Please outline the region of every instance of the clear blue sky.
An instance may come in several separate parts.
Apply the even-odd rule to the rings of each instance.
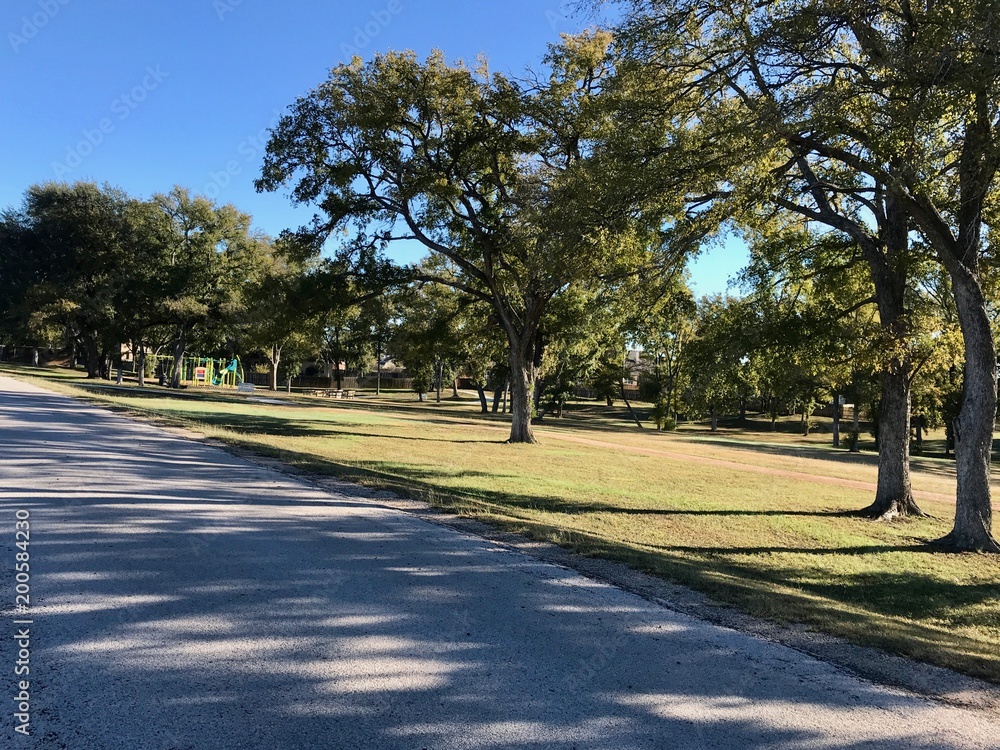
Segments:
[[[562,0],[488,2],[484,0],[285,0],[174,0],[170,2],[55,0],[7,0],[0,11],[0,92],[4,106],[0,144],[0,206],[17,205],[29,184],[53,179],[106,181],[140,197],[167,190],[177,183],[253,214],[257,226],[272,234],[307,220],[312,212],[293,208],[283,193],[258,195],[251,185],[259,170],[267,129],[286,106],[326,78],[328,69],[356,52],[364,57],[389,49],[412,49],[422,56],[437,47],[454,59],[486,54],[495,68],[520,74],[527,65],[537,65],[548,43],[594,23],[594,18],[573,17]],[[722,291],[745,257],[735,245],[707,253],[693,267],[693,281],[699,294]]]

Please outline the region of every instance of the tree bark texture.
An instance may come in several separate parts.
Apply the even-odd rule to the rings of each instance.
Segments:
[[[997,375],[996,353],[983,291],[975,275],[963,268],[951,274],[957,310],[965,346],[964,393],[958,417],[955,422],[955,450],[957,474],[957,491],[954,529],[937,543],[954,550],[1000,552],[1000,544],[993,538],[990,478],[990,464],[997,399],[996,383]]]
[[[860,512],[861,516],[884,520],[892,520],[900,517],[925,515],[913,498],[911,485],[909,459],[910,407],[909,362],[897,362],[881,375],[881,404],[879,426],[879,468],[875,501]]]
[[[512,340],[509,359],[511,368],[510,383],[510,398],[512,419],[509,443],[537,443],[531,424],[531,415],[534,402],[534,393],[535,377],[531,346],[532,342],[528,342]]]

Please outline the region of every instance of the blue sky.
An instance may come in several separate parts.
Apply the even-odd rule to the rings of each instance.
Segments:
[[[251,185],[259,170],[268,128],[293,100],[325,79],[328,69],[356,52],[364,57],[389,49],[412,49],[422,56],[437,47],[453,59],[486,55],[494,68],[516,73],[539,62],[547,43],[592,24],[594,19],[572,15],[565,0],[508,0],[502,3],[471,0],[384,0],[343,2],[336,0],[179,0],[164,2],[58,0],[7,0],[0,12],[0,92],[4,106],[0,144],[0,207],[18,204],[27,186],[41,181],[86,179],[114,184],[137,196],[147,196],[179,184],[253,214],[256,226],[272,234],[308,220],[311,211],[293,208],[284,193],[258,195]],[[732,245],[705,253],[691,268],[697,293],[722,291],[743,260],[742,250]]]

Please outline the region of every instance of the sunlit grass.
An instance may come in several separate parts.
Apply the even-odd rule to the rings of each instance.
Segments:
[[[690,586],[751,613],[778,620],[806,623],[815,628],[1000,682],[1000,560],[991,555],[934,553],[923,543],[949,531],[953,507],[954,477],[952,463],[928,458],[915,462],[914,486],[924,494],[921,504],[934,518],[893,524],[874,523],[842,515],[870,503],[872,491],[852,483],[874,483],[876,469],[872,455],[853,456],[824,447],[825,439],[727,432],[722,440],[698,428],[669,435],[641,431],[622,419],[572,417],[539,430],[540,446],[508,445],[502,417],[479,418],[474,406],[417,404],[412,396],[332,402],[293,396],[281,404],[252,402],[234,394],[113,391],[72,383],[62,373],[49,387],[87,395],[106,404],[197,429],[201,433],[307,468],[402,492],[587,554],[610,557]]]

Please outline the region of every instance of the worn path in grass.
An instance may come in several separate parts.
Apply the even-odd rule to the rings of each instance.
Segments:
[[[2,746],[16,748],[525,748],[995,748],[1000,724],[978,713],[940,705],[862,681],[790,649],[716,627],[507,548],[391,509],[369,492],[341,494],[320,490],[222,451],[22,383],[0,377],[0,502],[3,532],[0,584],[12,601],[15,510],[31,512],[31,739],[14,733],[9,710],[5,714]],[[3,669],[2,694],[15,695],[11,670]],[[14,663],[14,640],[4,638],[3,663]]]

